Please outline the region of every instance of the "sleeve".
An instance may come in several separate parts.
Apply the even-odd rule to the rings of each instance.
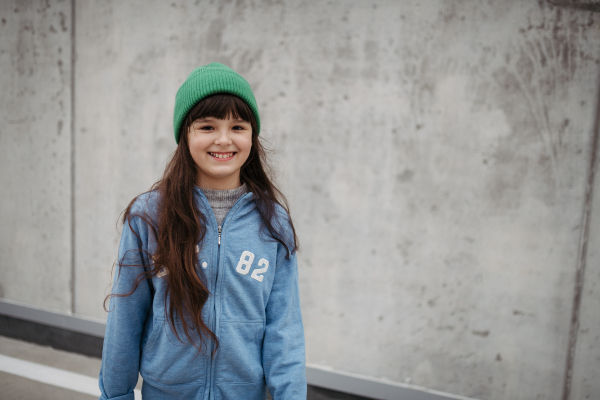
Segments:
[[[284,246],[279,243],[275,276],[266,309],[266,323],[263,350],[263,366],[265,373],[266,382],[274,400],[306,400],[307,394],[307,388],[305,364],[305,346],[304,333],[300,305],[297,264],[296,253],[292,254],[289,259],[285,259],[287,252]]]
[[[102,362],[99,379],[99,385],[101,393],[101,400],[113,399],[124,400],[134,400],[134,389],[137,384],[141,350],[141,340],[146,318],[152,302],[152,297],[149,280],[142,280],[133,294],[123,297],[111,297],[103,347]],[[112,294],[125,294],[129,293],[135,280],[144,270],[144,266],[148,266],[148,261],[143,252],[143,242],[147,243],[147,229],[141,218],[132,218],[130,223],[124,223],[120,244],[117,267],[112,290]],[[142,230],[138,224],[143,225]]]

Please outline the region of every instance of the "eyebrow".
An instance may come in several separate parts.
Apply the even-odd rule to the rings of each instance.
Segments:
[[[199,118],[193,121],[194,122],[204,122],[214,120],[217,118],[210,117],[206,117],[204,118]]]

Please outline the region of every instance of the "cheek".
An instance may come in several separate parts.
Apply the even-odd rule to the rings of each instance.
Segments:
[[[252,146],[252,144],[251,140],[245,140],[242,142],[243,141],[238,141],[237,146],[239,151],[238,155],[240,156],[239,160],[240,166],[244,164],[247,160],[249,158]]]
[[[197,153],[192,149],[190,149],[190,153],[193,160],[197,167],[202,168],[203,161],[201,155],[202,154]]]
[[[241,150],[242,148],[244,153],[249,154],[252,146],[252,141],[251,137],[249,138],[244,138],[243,142],[241,143],[240,144],[240,148]]]
[[[203,144],[198,141],[192,140],[191,140],[187,143],[189,143],[189,150],[192,157],[196,164],[200,167],[205,158],[204,156],[206,155],[205,146],[203,146]]]

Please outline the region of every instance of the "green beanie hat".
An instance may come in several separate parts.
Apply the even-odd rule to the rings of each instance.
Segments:
[[[187,115],[196,104],[203,99],[211,95],[219,93],[228,93],[236,96],[240,98],[249,106],[253,113],[256,120],[258,135],[260,132],[260,120],[256,100],[249,84],[246,80],[230,68],[220,63],[212,63],[208,65],[199,67],[193,70],[176,94],[174,114],[174,132],[176,144],[178,143],[181,130],[184,121]]]

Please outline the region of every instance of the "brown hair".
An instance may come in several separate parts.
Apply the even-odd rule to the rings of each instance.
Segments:
[[[155,220],[145,213],[132,212],[132,207],[139,196],[133,199],[124,212],[122,219],[123,224],[128,223],[130,227],[133,217],[139,217],[149,226],[156,239],[157,247],[155,254],[147,254],[152,264],[136,278],[129,293],[108,295],[104,302],[112,296],[122,297],[132,295],[142,281],[156,276],[162,268],[166,268],[165,316],[177,338],[182,341],[174,324],[177,318],[181,320],[184,335],[200,352],[207,348],[204,337],[208,338],[215,343],[215,352],[218,346],[218,339],[201,318],[202,309],[210,294],[199,273],[195,246],[203,241],[206,231],[206,216],[198,209],[194,200],[194,188],[196,184],[198,168],[190,153],[188,145],[188,129],[196,119],[207,117],[222,119],[230,117],[247,121],[252,125],[252,147],[247,160],[241,168],[240,179],[251,192],[262,221],[260,229],[286,248],[287,258],[298,249],[297,237],[289,213],[289,208],[285,197],[270,180],[265,150],[258,138],[256,121],[252,112],[246,103],[238,97],[227,94],[216,94],[201,100],[188,114],[183,123],[178,146],[167,165],[162,178],[151,187],[150,191],[156,191],[159,195]],[[277,215],[276,205],[280,205],[287,212],[288,220],[283,222]],[[125,264],[124,257],[118,261],[118,268],[141,265]],[[284,235],[284,223],[291,227],[291,235]],[[193,339],[190,330],[198,332],[199,343]]]

